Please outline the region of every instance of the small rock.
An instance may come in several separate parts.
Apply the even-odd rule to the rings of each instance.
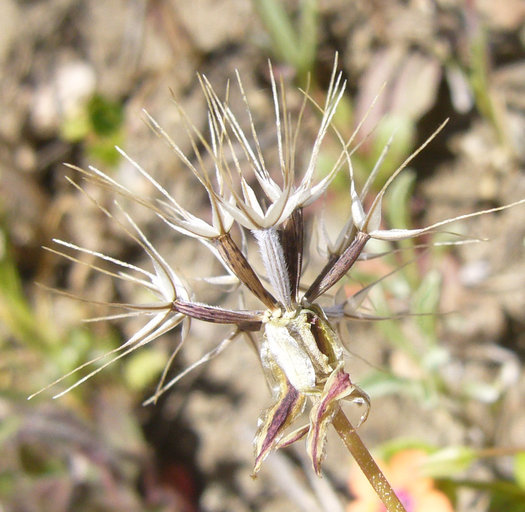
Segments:
[[[213,51],[227,43],[243,39],[249,26],[248,20],[253,18],[250,3],[242,0],[231,1],[221,0],[180,0],[173,3],[182,23],[198,49],[204,52]]]
[[[9,0],[3,0],[0,3],[0,64],[3,65],[11,50],[12,46],[15,41],[18,32],[17,29],[19,18],[19,10],[16,2]]]
[[[78,60],[69,62],[58,67],[52,79],[39,87],[35,92],[31,115],[31,122],[35,130],[42,135],[48,135],[56,132],[64,119],[72,116],[81,109],[84,103],[95,92],[96,78],[93,68],[86,62]]]

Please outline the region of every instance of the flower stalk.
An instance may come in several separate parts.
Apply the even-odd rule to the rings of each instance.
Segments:
[[[362,441],[356,430],[340,408],[334,416],[332,421],[332,425],[351,454],[388,511],[389,512],[406,512],[406,510],[388,481]]]

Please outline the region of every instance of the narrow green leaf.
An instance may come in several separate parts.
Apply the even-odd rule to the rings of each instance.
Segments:
[[[423,470],[426,474],[435,478],[442,477],[447,477],[465,471],[477,458],[477,454],[474,449],[464,446],[451,446],[438,451],[430,455],[425,462]]]
[[[521,452],[516,455],[514,459],[514,474],[516,481],[521,488],[525,489],[525,452]]]

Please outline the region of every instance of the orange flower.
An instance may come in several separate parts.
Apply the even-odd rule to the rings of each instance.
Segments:
[[[453,506],[445,494],[434,487],[434,482],[432,478],[424,476],[421,470],[421,464],[426,457],[425,451],[417,450],[405,450],[394,455],[387,464],[382,461],[377,461],[396,493],[408,512],[454,512]],[[347,512],[384,512],[385,508],[364,475],[356,465],[350,474],[349,489],[356,499],[347,506]]]

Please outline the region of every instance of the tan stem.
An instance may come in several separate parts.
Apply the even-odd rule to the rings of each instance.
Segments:
[[[334,417],[332,423],[345,445],[354,458],[388,511],[389,512],[407,512],[402,504],[384,475],[379,468],[353,426],[340,408]]]

